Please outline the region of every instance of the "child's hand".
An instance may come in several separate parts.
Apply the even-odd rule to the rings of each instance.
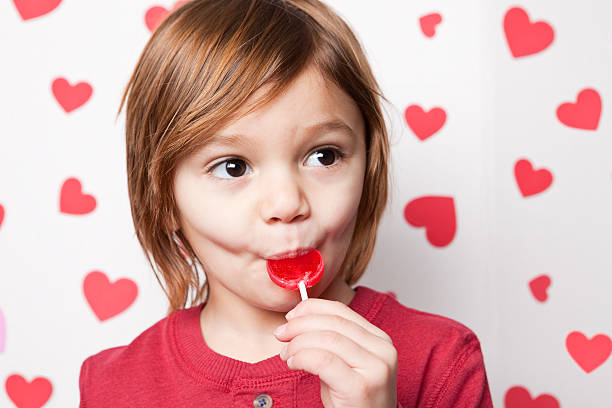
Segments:
[[[310,298],[301,302],[293,309],[294,315],[289,317],[283,333],[275,334],[279,341],[288,341],[281,355],[282,360],[292,359],[288,363],[291,369],[304,370],[320,377],[321,383],[321,398],[325,408],[360,407],[397,408],[396,384],[397,370],[397,352],[390,337],[383,331],[341,302],[314,298]]]

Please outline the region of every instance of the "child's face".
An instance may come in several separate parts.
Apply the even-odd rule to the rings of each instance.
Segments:
[[[325,271],[320,281],[308,291],[310,297],[318,297],[327,290],[334,291],[334,286],[345,285],[339,270],[348,249],[355,225],[364,180],[365,162],[365,132],[363,118],[354,101],[338,88],[326,84],[316,71],[308,70],[301,75],[287,92],[260,109],[222,129],[217,135],[239,135],[240,142],[229,145],[210,144],[178,165],[175,177],[175,198],[180,215],[180,227],[203,264],[210,286],[209,303],[216,297],[237,298],[263,309],[285,312],[300,300],[299,291],[290,291],[279,287],[271,281],[267,273],[266,257],[300,247],[313,247],[319,250],[325,262]],[[319,132],[306,130],[309,126],[334,119],[340,120],[352,129],[354,135],[341,129]],[[338,149],[345,153],[344,159],[333,150]]]

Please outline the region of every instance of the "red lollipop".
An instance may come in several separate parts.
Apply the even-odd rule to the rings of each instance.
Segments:
[[[293,290],[298,289],[303,281],[303,288],[301,288],[302,299],[307,298],[305,288],[314,286],[321,278],[324,271],[324,263],[323,258],[317,249],[314,249],[306,254],[295,257],[277,260],[267,259],[267,271],[272,281],[279,286],[286,289]]]

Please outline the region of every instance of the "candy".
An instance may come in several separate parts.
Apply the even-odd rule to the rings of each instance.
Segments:
[[[308,253],[294,258],[289,258],[278,260],[267,259],[267,267],[268,273],[272,281],[279,286],[286,289],[293,290],[298,289],[301,282],[304,282],[304,293],[306,287],[313,287],[321,278],[324,271],[324,263],[323,258],[318,250],[314,249]]]

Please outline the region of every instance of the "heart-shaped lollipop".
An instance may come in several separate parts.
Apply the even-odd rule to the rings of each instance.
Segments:
[[[314,286],[322,277],[324,270],[324,263],[323,258],[317,249],[313,249],[312,251],[294,258],[289,258],[277,260],[267,259],[267,271],[272,281],[280,287],[290,290],[295,290],[299,288],[301,282],[304,282],[304,293],[306,288]]]

